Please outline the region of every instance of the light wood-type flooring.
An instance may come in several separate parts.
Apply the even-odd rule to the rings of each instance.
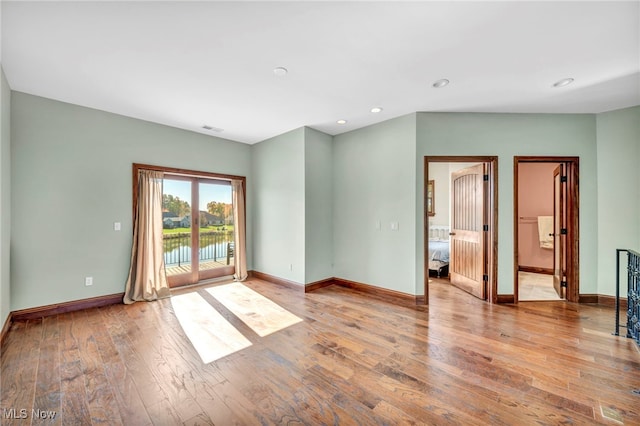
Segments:
[[[430,306],[420,309],[404,307],[347,288],[330,286],[308,294],[255,279],[244,284],[304,320],[261,338],[201,286],[174,293],[197,292],[249,340],[252,345],[205,365],[178,323],[170,300],[112,306],[13,323],[1,351],[1,424],[129,425],[338,424],[342,425],[413,424],[443,425],[640,424],[640,396],[633,392],[640,389],[640,354],[633,340],[612,336],[614,317],[612,308],[559,302],[530,302],[517,306],[487,304],[435,278],[430,285]],[[33,419],[37,413],[57,412],[54,421]]]

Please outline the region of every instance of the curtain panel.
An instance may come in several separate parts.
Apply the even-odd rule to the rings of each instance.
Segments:
[[[162,185],[164,173],[160,171],[139,170],[138,179],[138,200],[135,218],[130,272],[126,284],[123,302],[129,304],[139,301],[150,301],[170,296],[170,291],[165,270],[163,248],[162,199],[163,190]]]
[[[232,198],[234,215],[235,249],[235,272],[234,277],[236,281],[243,281],[248,277],[246,257],[246,239],[245,198],[244,189],[242,180],[232,179]]]

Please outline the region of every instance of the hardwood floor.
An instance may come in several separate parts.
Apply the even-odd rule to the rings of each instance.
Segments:
[[[613,308],[557,302],[531,302],[518,306],[489,305],[436,279],[430,284],[430,306],[414,309],[394,305],[350,289],[332,285],[309,294],[254,279],[244,284],[303,319],[300,323],[261,338],[201,287],[178,291],[198,291],[252,343],[250,347],[205,365],[182,330],[168,300],[105,307],[14,323],[1,350],[1,424],[135,425],[258,424],[483,424],[500,425],[543,424],[640,424],[640,396],[632,392],[640,387],[640,354],[633,340],[610,335],[614,322]],[[53,420],[32,419],[32,409],[58,413]],[[27,419],[19,418],[23,409]]]

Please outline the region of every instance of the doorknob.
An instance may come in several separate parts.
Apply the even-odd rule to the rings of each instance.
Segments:
[[[450,232],[449,234],[450,236],[454,236],[457,234],[454,232]]]

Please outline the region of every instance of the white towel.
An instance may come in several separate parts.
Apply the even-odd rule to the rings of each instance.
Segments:
[[[553,249],[553,242],[554,242],[552,234],[553,234],[554,230],[553,216],[538,216],[538,228],[540,247],[548,249]]]

